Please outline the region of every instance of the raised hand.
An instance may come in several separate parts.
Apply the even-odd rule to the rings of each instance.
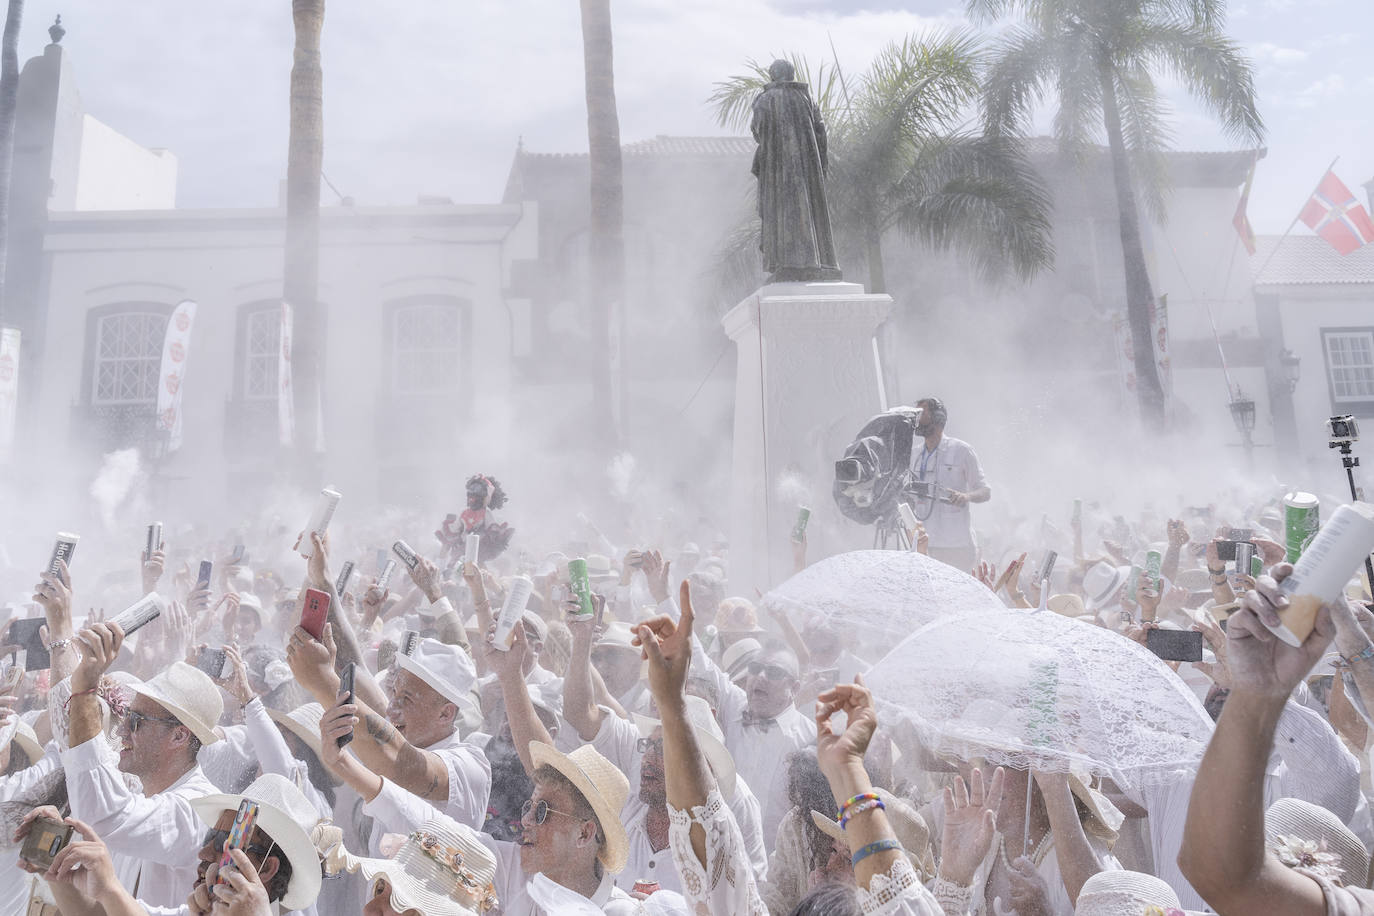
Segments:
[[[996,833],[996,813],[1000,807],[1005,779],[1005,771],[999,766],[993,773],[989,783],[980,769],[974,767],[968,787],[962,777],[956,777],[954,785],[944,788],[944,822],[939,869],[941,877],[961,886],[970,886],[978,867],[986,857]]]
[[[692,653],[691,641],[694,618],[688,583],[683,582],[679,595],[681,614],[677,623],[666,615],[660,615],[637,626],[632,645],[642,648],[644,658],[649,662],[647,674],[651,692],[657,701],[662,702],[683,696]]]
[[[77,638],[82,644],[82,657],[71,677],[71,686],[73,695],[93,690],[98,686],[100,678],[115,660],[122,645],[124,634],[118,623],[111,621],[96,624],[81,631]]]
[[[1169,546],[1180,549],[1190,542],[1190,536],[1184,521],[1177,519],[1169,519],[1167,523],[1167,536]]]
[[[328,550],[329,540],[327,532],[323,537],[318,532],[310,531],[309,535],[313,550],[311,557],[307,560],[307,576],[312,587],[322,591],[330,591],[331,583],[328,562]],[[298,537],[297,545],[301,541]]]
[[[82,839],[72,841],[56,856],[43,877],[47,882],[69,884],[84,896],[94,901],[118,891],[121,887],[108,849],[101,839],[88,824],[73,818],[67,818],[65,822],[76,830]]]
[[[71,614],[72,599],[71,578],[65,561],[59,559],[57,575],[46,572],[42,573],[40,583],[36,586],[32,599],[44,608],[49,628],[53,633],[53,638],[63,638],[70,635],[72,627]]]
[[[223,677],[216,679],[217,683],[239,702],[240,706],[246,705],[254,698],[255,694],[251,686],[246,665],[236,645],[223,646],[229,666],[229,670]]]
[[[215,902],[213,911],[216,916],[271,916],[271,910],[266,889],[256,868],[241,849],[231,849],[232,867],[221,871],[224,883],[215,883],[210,890]]]
[[[852,763],[860,765],[877,725],[876,713],[871,693],[863,684],[862,675],[856,675],[854,684],[838,684],[817,697],[816,720],[818,733],[817,744],[817,757],[821,769],[830,779]],[[837,733],[832,727],[831,716],[842,711],[847,719],[844,731]]]
[[[1011,865],[1009,876],[1011,887],[1011,903],[1018,916],[1051,916],[1052,912],[1048,886],[1029,857],[1020,855]]]
[[[1314,628],[1301,647],[1292,647],[1275,636],[1265,625],[1276,626],[1280,624],[1279,610],[1288,607],[1289,601],[1278,585],[1293,571],[1290,564],[1280,564],[1272,569],[1273,576],[1261,576],[1255,589],[1247,591],[1241,600],[1241,609],[1228,618],[1227,635],[1228,664],[1233,691],[1246,691],[1272,698],[1287,697],[1318,661],[1336,633],[1329,605],[1324,605],[1318,610]]]
[[[332,632],[332,623],[326,623],[322,641],[316,641],[304,628],[296,627],[290,637],[287,648],[287,661],[296,680],[321,702],[332,701],[338,690],[339,680],[335,667],[337,649]]]
[[[523,666],[528,647],[522,622],[517,622],[512,631],[512,641],[509,649],[503,651],[495,646],[495,625],[489,628],[482,646],[483,659],[489,670],[497,674],[498,678],[507,677],[523,680]]]
[[[649,590],[656,603],[660,603],[669,597],[670,561],[665,561],[658,550],[650,550],[643,553],[643,569]]]
[[[156,590],[165,568],[165,545],[159,545],[149,554],[143,553],[141,567],[143,591],[145,595]]]
[[[416,586],[432,603],[443,597],[441,575],[437,565],[421,555],[414,570],[407,569],[410,577]]]
[[[341,700],[325,711],[321,718],[319,727],[321,739],[321,761],[331,770],[337,769],[345,752],[338,744],[338,739],[351,734],[359,721],[356,704]]]

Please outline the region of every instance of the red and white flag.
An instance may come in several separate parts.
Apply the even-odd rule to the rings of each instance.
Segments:
[[[1299,215],[1301,220],[1342,255],[1347,255],[1374,240],[1374,223],[1365,209],[1343,182],[1328,170],[1316,190]]]
[[[1248,253],[1254,255],[1257,249],[1255,234],[1248,219],[1248,202],[1253,182],[1257,158],[1252,161],[1233,219],[1233,225]]]
[[[281,318],[279,364],[278,419],[279,441],[282,446],[289,446],[293,443],[295,421],[291,367],[291,359],[293,316],[292,306],[283,301],[281,309]]]
[[[197,307],[195,302],[187,300],[179,304],[169,320],[165,334],[160,373],[157,404],[157,429],[170,433],[166,449],[169,453],[179,448],[182,442],[182,390],[191,333]]]

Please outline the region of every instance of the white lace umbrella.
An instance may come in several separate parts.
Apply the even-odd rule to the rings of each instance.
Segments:
[[[1211,736],[1213,723],[1194,694],[1173,671],[1141,645],[1110,631],[1049,612],[1004,609],[998,612],[937,620],[910,635],[864,676],[884,719],[909,723],[927,749],[941,756],[964,760],[982,758],[999,765],[1063,772],[1076,765],[1134,786],[1170,781],[1196,768]]]
[[[780,610],[795,619],[798,614],[826,622],[881,646],[890,647],[922,626],[942,616],[1004,609],[1004,605],[986,586],[966,573],[913,551],[883,550],[863,550],[834,555],[807,567],[764,595],[759,604],[762,610]]]

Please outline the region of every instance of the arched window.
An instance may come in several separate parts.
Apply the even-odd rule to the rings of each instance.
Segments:
[[[124,309],[107,311],[94,318],[94,356],[92,371],[91,403],[98,405],[124,405],[155,404],[157,399],[161,357],[168,318],[166,314],[134,306]]]
[[[467,306],[458,300],[426,297],[396,303],[389,311],[392,389],[395,395],[432,395],[453,393],[460,389],[463,377],[463,357],[468,318]]]

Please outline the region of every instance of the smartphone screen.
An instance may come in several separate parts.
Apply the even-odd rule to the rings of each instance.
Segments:
[[[52,665],[49,651],[41,638],[40,630],[45,624],[45,618],[25,618],[14,620],[10,626],[9,637],[10,643],[19,647],[25,651],[24,669],[31,671],[48,670]]]
[[[207,588],[210,584],[212,576],[213,566],[212,562],[208,560],[203,560],[200,562],[196,586],[197,590]]]
[[[213,679],[219,679],[223,677],[227,654],[223,649],[204,647],[199,650],[195,666]]]
[[[1218,559],[1224,563],[1234,561],[1235,557],[1237,540],[1221,540],[1216,542],[1216,548]]]
[[[316,640],[322,640],[330,602],[328,593],[312,588],[306,590],[304,597],[300,625],[304,629]]]
[[[1147,648],[1162,660],[1195,662],[1203,659],[1203,638],[1201,632],[1161,629],[1157,628],[1147,631]]]

